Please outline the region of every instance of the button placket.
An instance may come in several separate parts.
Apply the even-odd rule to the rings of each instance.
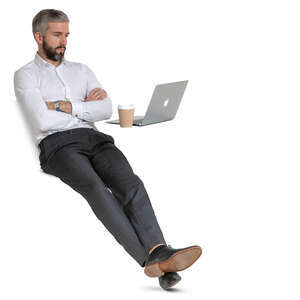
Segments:
[[[57,76],[62,84],[65,90],[65,98],[67,98],[67,92],[66,85],[63,79],[60,75],[58,70],[56,68],[56,72]]]
[[[65,82],[61,75],[59,74],[59,70],[56,69],[56,72],[57,76],[62,84],[63,84],[65,91],[65,99],[71,102],[71,104],[72,104],[70,92],[70,88]],[[82,123],[81,122],[78,118],[77,122],[78,120],[78,123]],[[76,117],[78,116],[77,114]]]

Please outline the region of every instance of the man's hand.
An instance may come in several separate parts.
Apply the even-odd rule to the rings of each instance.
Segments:
[[[106,98],[107,96],[107,94],[105,90],[98,88],[96,88],[92,90],[91,91],[87,97],[86,97],[84,101],[88,102],[89,101],[102,100]]]
[[[63,112],[67,113],[72,114],[72,105],[70,101],[64,101],[60,100],[59,102],[60,108]],[[48,109],[55,110],[54,103],[56,103],[51,101],[47,101],[45,102],[48,108]]]

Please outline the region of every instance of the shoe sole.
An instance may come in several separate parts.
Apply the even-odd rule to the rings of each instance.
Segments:
[[[190,248],[179,251],[170,256],[167,260],[150,264],[144,268],[144,272],[147,276],[152,277],[158,277],[162,276],[166,272],[175,272],[184,270],[191,266],[202,254],[202,250],[199,246],[195,246]]]

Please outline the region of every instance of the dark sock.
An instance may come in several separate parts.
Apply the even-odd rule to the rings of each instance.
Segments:
[[[151,255],[154,254],[154,255],[159,252],[162,247],[168,247],[165,245],[161,245],[157,247],[151,252],[150,256]]]

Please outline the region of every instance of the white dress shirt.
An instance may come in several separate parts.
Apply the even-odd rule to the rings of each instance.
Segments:
[[[14,73],[14,87],[17,100],[24,109],[29,114],[37,144],[46,136],[55,132],[82,127],[98,129],[94,126],[94,122],[111,118],[112,114],[112,102],[108,95],[105,99],[85,102],[84,100],[93,88],[103,88],[92,71],[87,65],[81,63],[71,62],[63,58],[59,66],[56,67],[43,59],[37,52],[33,61],[29,62]],[[48,109],[45,101],[56,101],[59,100],[70,101],[72,104],[72,114]]]

